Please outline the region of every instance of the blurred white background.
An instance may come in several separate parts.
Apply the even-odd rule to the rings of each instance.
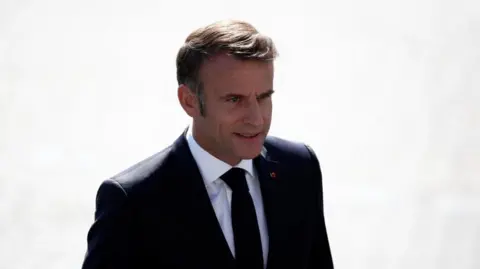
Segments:
[[[479,269],[480,263],[480,3],[474,0],[440,1],[418,0],[396,1],[241,1],[120,1],[0,0],[0,268],[11,269],[47,268],[52,269],[80,268],[86,248],[86,234],[93,220],[95,193],[101,181],[167,146],[177,138],[189,122],[176,100],[175,55],[187,35],[196,28],[220,19],[230,18],[246,20],[274,38],[281,55],[277,62],[272,134],[310,144],[318,154],[324,175],[326,221],[336,268],[375,269]]]

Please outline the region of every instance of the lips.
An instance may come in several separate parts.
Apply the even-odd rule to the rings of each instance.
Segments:
[[[235,133],[235,135],[245,138],[254,138],[258,136],[260,134],[258,133]]]

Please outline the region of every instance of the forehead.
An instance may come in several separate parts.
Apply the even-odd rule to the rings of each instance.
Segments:
[[[199,70],[199,77],[207,91],[223,92],[228,91],[251,91],[262,92],[272,88],[274,69],[273,61],[245,60],[238,59],[234,57],[223,54],[208,58]]]

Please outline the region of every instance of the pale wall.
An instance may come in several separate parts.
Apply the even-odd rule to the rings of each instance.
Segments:
[[[53,269],[80,268],[86,246],[86,233],[93,219],[95,193],[101,181],[171,143],[189,122],[176,101],[175,54],[187,34],[196,27],[222,18],[236,18],[248,20],[275,39],[281,55],[277,63],[275,104],[272,134],[309,143],[317,151],[323,170],[327,224],[336,268],[375,269],[419,268],[424,269],[480,269],[480,8],[476,1],[325,1],[234,1],[79,1],[26,1],[2,0],[0,7],[0,267],[11,269],[46,268]]]

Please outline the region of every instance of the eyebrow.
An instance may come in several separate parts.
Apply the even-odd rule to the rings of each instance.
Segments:
[[[275,91],[272,89],[271,89],[267,90],[268,91],[262,93],[257,96],[257,98],[261,98],[271,96]]]
[[[274,92],[274,90],[272,89],[270,89],[257,95],[257,98],[260,98],[267,97],[273,94]],[[233,97],[242,97],[245,95],[230,93],[227,94],[220,97],[222,99],[227,99]]]

